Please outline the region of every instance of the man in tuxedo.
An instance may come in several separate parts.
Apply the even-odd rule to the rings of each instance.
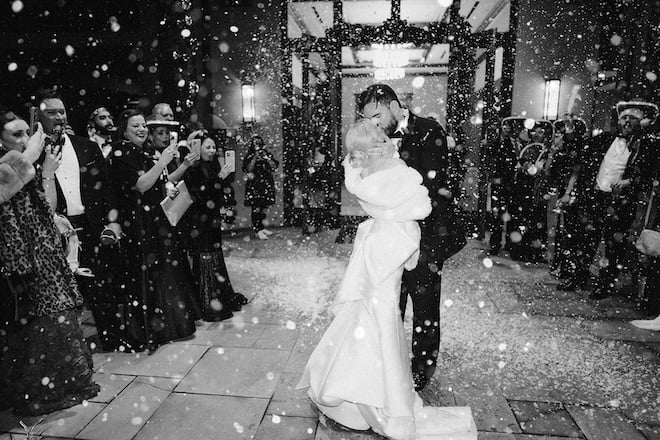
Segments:
[[[112,150],[112,137],[116,132],[116,128],[114,125],[113,118],[110,112],[104,107],[97,107],[92,113],[88,121],[87,128],[89,139],[97,144],[101,150],[104,158],[108,158]]]
[[[416,390],[424,388],[435,372],[440,340],[440,317],[441,273],[444,261],[465,244],[465,234],[457,231],[462,231],[456,214],[454,196],[449,189],[450,168],[446,132],[437,121],[417,116],[403,107],[392,87],[382,84],[374,84],[360,94],[359,109],[365,117],[383,128],[398,146],[399,155],[408,165],[418,171],[423,178],[423,184],[428,188],[433,207],[430,215],[421,222],[420,258],[416,269],[403,273],[400,307],[403,317],[409,295],[412,299],[413,309],[412,371]]]
[[[637,214],[638,202],[648,196],[654,178],[657,159],[657,143],[643,133],[641,125],[649,109],[642,103],[631,102],[617,104],[618,123],[617,134],[603,133],[587,141],[581,163],[581,173],[582,185],[591,191],[591,205],[592,215],[589,216],[593,224],[593,243],[585,243],[584,249],[592,250],[582,264],[590,263],[601,239],[605,241],[605,253],[594,288],[590,295],[591,299],[602,299],[612,295],[621,288],[620,274],[631,269],[633,262],[629,257],[636,254],[631,249],[632,227]],[[575,276],[585,276],[588,272],[588,268],[580,267]]]
[[[110,351],[118,348],[120,343],[120,323],[118,315],[117,298],[109,285],[105,276],[100,276],[101,272],[108,272],[99,259],[100,236],[106,225],[119,232],[121,228],[115,223],[117,215],[111,198],[114,193],[111,189],[108,164],[97,144],[85,138],[68,134],[65,130],[67,123],[67,113],[61,97],[55,91],[47,91],[38,99],[39,120],[47,137],[46,144],[60,150],[61,158],[60,163],[53,176],[42,175],[42,183],[47,194],[56,194],[56,212],[67,217],[73,226],[77,229],[81,247],[79,255],[80,268],[76,272],[78,282],[81,292],[93,314],[99,337],[104,351]]]

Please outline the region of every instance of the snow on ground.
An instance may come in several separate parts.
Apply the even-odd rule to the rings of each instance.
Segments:
[[[516,296],[511,283],[516,282],[519,289],[539,289],[539,282],[549,278],[546,267],[522,266],[504,259],[494,265],[484,261],[477,242],[471,242],[465,249],[446,264],[443,273],[442,336],[439,366],[433,384],[436,388],[465,387],[502,391],[510,399],[583,403],[627,409],[637,417],[659,424],[660,390],[657,354],[640,344],[602,339],[586,331],[581,316],[550,316],[534,314]],[[232,281],[239,290],[283,320],[293,319],[301,326],[312,327],[319,333],[329,322],[328,304],[332,301],[350,254],[351,244],[335,244],[336,231],[326,232],[304,239],[297,230],[281,229],[267,242],[238,237],[227,241],[227,263]],[[406,329],[410,338],[410,307],[408,307]]]

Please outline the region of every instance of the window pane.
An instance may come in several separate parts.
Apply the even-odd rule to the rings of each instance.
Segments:
[[[388,0],[343,0],[343,17],[345,22],[355,24],[381,25],[383,22],[391,17],[391,2]]]
[[[333,25],[333,5],[332,1],[306,1],[302,2],[290,2],[288,5],[288,38],[299,38],[306,34],[317,38],[325,37],[326,30],[330,29]]]

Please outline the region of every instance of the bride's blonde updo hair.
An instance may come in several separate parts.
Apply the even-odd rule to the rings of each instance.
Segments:
[[[370,120],[363,118],[351,125],[347,131],[345,144],[348,152],[350,153],[354,153],[358,152],[366,155],[367,153],[374,145],[386,142],[389,140],[383,129],[379,127]]]

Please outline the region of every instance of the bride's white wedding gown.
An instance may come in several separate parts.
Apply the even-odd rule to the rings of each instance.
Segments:
[[[400,286],[403,270],[415,268],[419,254],[420,231],[416,220],[425,218],[431,211],[430,200],[419,173],[401,163],[397,166],[360,178],[360,170],[345,164],[346,188],[357,197],[361,205],[371,218],[359,225],[350,259],[335,302],[335,318],[310,357],[297,388],[307,388],[311,399],[326,416],[347,427],[358,430],[371,429],[391,439],[410,439],[477,440],[477,431],[469,407],[423,407],[421,400],[414,390],[407,343],[399,309]]]

